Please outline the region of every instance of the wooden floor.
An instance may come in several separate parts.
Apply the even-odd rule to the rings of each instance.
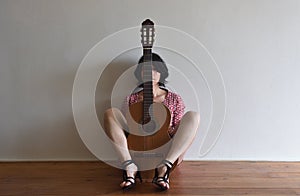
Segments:
[[[171,175],[171,189],[165,192],[158,191],[153,187],[151,183],[139,183],[132,190],[124,192],[118,187],[121,180],[121,171],[105,164],[101,162],[44,162],[10,163],[0,163],[0,195],[86,195],[186,195],[261,195],[265,196],[272,195],[300,195],[300,163],[270,162],[210,162],[206,161],[196,162],[192,162],[184,161]]]

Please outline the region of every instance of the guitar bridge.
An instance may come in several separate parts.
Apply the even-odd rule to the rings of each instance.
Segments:
[[[165,155],[162,153],[154,153],[148,152],[150,153],[144,152],[136,152],[132,155],[136,158],[161,158]]]

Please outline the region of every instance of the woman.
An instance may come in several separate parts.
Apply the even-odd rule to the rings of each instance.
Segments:
[[[199,114],[191,111],[184,113],[184,109],[185,107],[182,98],[177,94],[167,90],[165,87],[166,79],[169,75],[167,67],[165,63],[159,55],[152,53],[152,64],[153,101],[164,104],[170,110],[171,116],[171,123],[168,132],[172,139],[172,143],[165,159],[155,170],[155,175],[153,178],[153,183],[162,190],[166,190],[170,188],[169,183],[169,173],[177,159],[181,160],[184,154],[192,142],[196,134],[200,119]],[[106,111],[104,115],[104,127],[106,134],[111,138],[114,147],[122,163],[123,169],[123,182],[119,185],[124,189],[129,189],[134,186],[136,177],[141,178],[137,165],[133,162],[127,146],[127,139],[123,127],[126,127],[126,120],[123,114],[119,109],[111,108]],[[130,105],[143,100],[143,89],[134,93],[127,97],[126,104]],[[143,82],[142,67],[144,60],[142,56],[135,71],[135,76],[139,82]],[[141,88],[144,85],[140,85]]]

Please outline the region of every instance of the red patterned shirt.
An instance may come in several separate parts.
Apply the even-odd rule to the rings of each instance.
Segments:
[[[167,91],[167,93],[163,102],[162,102],[170,111],[171,115],[171,119],[169,133],[171,137],[174,135],[179,125],[180,121],[184,114],[185,105],[181,97],[177,94],[170,91]],[[139,93],[138,92],[132,94],[126,98],[126,105],[129,106],[140,101],[139,97]],[[123,107],[123,112],[124,110],[124,105]]]

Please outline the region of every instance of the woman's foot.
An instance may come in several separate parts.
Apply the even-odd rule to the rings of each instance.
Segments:
[[[135,178],[137,177],[142,181],[140,174],[138,170],[138,168],[132,160],[127,160],[122,163],[123,173],[123,181],[120,185],[123,190],[127,190],[135,186],[136,183]]]
[[[173,165],[170,161],[166,160],[164,160],[155,170],[155,175],[152,182],[160,189],[162,190],[166,190],[170,188],[169,183],[169,177],[170,171],[173,166]]]

